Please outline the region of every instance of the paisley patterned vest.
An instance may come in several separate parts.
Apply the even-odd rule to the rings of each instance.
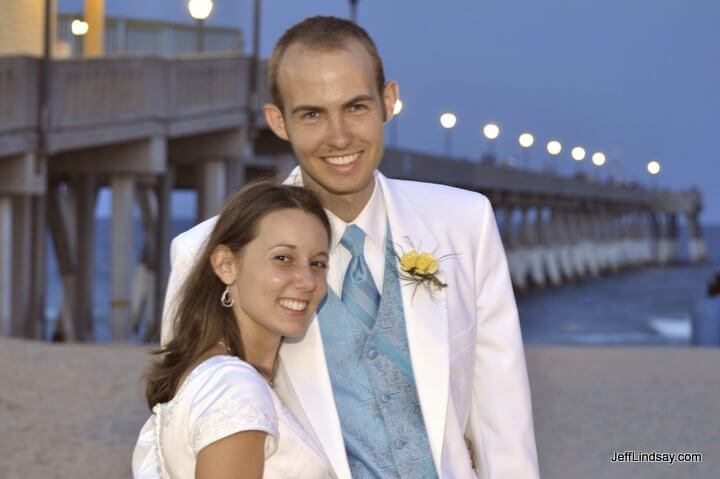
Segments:
[[[384,283],[375,325],[370,329],[361,321],[353,317],[336,294],[330,288],[325,302],[318,311],[319,323],[336,404],[340,419],[351,472],[354,478],[438,478],[422,415],[410,358],[401,293],[401,286],[392,247],[392,237],[388,225],[386,240]]]

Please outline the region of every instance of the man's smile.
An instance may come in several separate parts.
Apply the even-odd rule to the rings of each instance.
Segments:
[[[348,165],[352,163],[360,157],[363,151],[353,153],[339,156],[321,156],[320,158],[324,161],[334,166],[344,166]]]

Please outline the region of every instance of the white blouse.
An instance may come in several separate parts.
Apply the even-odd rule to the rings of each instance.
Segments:
[[[133,453],[132,470],[134,479],[194,479],[197,454],[209,444],[238,432],[250,430],[266,432],[264,478],[326,478],[331,475],[320,453],[307,433],[255,369],[237,357],[227,356],[215,356],[200,363],[185,379],[173,399],[166,403],[157,404],[141,431]]]

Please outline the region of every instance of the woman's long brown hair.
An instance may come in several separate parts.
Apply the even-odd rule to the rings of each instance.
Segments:
[[[240,334],[232,309],[223,307],[220,300],[225,286],[215,274],[209,258],[218,245],[226,245],[233,253],[237,253],[257,236],[258,223],[270,212],[289,208],[302,210],[318,218],[326,229],[329,238],[331,234],[329,220],[317,196],[305,188],[278,184],[268,181],[258,181],[246,185],[232,196],[219,216],[210,235],[174,301],[179,301],[173,324],[173,338],[165,347],[151,353],[160,356],[159,360],[152,363],[144,377],[147,403],[151,409],[157,404],[169,401],[176,394],[180,380],[199,359],[220,340],[226,341],[232,352],[244,360],[244,355]]]

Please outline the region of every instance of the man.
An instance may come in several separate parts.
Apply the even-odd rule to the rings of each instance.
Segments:
[[[502,246],[490,203],[483,195],[444,186],[388,179],[376,170],[384,154],[383,126],[398,97],[398,84],[384,79],[382,62],[368,33],[351,22],[331,17],[312,17],[294,26],[278,41],[269,63],[269,80],[273,103],[265,106],[266,122],[277,136],[290,142],[299,165],[285,182],[304,185],[319,194],[328,212],[333,230],[327,297],[303,340],[282,345],[277,391],[317,438],[337,477],[466,478],[521,479],[538,477],[529,387],[516,308]],[[172,268],[163,320],[163,342],[167,342],[172,332],[172,309],[168,305],[214,222],[213,218],[174,239],[171,249]],[[422,265],[399,265],[395,255],[415,249],[448,256],[437,264],[426,254]],[[445,288],[425,281],[430,272]]]

